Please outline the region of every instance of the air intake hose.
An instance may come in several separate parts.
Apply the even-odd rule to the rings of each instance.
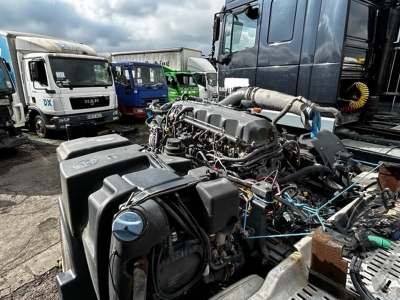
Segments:
[[[306,129],[310,130],[311,126],[308,121],[308,114],[306,108],[310,108],[315,111],[320,112],[327,112],[332,113],[335,117],[335,123],[337,126],[341,125],[342,120],[340,112],[336,109],[331,107],[321,107],[314,103],[300,96],[296,97],[271,90],[254,87],[250,87],[246,88],[242,88],[231,94],[220,102],[221,105],[239,105],[241,100],[250,100],[253,106],[256,107],[285,112],[281,115],[277,115],[280,119],[287,111],[300,116],[303,124]],[[290,109],[286,109],[290,106]]]

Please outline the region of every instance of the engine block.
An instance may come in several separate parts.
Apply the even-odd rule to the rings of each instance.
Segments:
[[[188,117],[185,121],[195,126],[199,126],[208,124],[213,128],[220,131],[222,136],[224,135],[234,141],[240,142],[254,147],[258,147],[267,144],[269,141],[269,133],[271,126],[268,121],[259,117],[253,116],[245,112],[235,110],[221,106],[189,101],[181,101],[174,104],[174,107],[188,111],[187,115]]]

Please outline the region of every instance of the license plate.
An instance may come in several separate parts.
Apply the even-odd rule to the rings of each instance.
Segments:
[[[98,114],[91,114],[87,116],[87,119],[91,119],[100,118],[102,117],[102,114],[100,113],[96,113]]]

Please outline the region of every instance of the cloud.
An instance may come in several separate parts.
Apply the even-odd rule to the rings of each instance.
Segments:
[[[74,40],[84,43],[94,48],[99,54],[108,54],[113,52],[180,47],[186,47],[201,50],[206,56],[210,52],[212,37],[212,27],[214,13],[218,12],[224,3],[224,0],[205,0],[197,1],[171,0],[164,2],[157,0],[43,0],[18,0],[14,1],[0,0],[2,15],[0,19],[0,29],[35,33]]]

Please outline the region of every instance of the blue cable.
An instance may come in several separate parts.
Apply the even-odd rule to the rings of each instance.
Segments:
[[[285,192],[284,195],[285,199],[295,206],[300,208],[307,212],[309,218],[315,216],[318,220],[322,227],[322,231],[326,231],[326,227],[323,220],[319,214],[321,210],[331,203],[336,199],[362,180],[370,174],[379,168],[383,163],[378,164],[374,164],[362,161],[350,159],[357,163],[374,166],[375,167],[366,174],[343,190],[328,201],[324,204],[318,208],[311,208],[308,204],[298,203],[291,198],[290,195]],[[311,233],[298,233],[294,234],[289,234],[271,235],[259,236],[245,237],[245,239],[266,238],[288,237],[295,236],[303,236],[313,234]],[[246,230],[246,224],[248,208],[248,205],[251,199],[246,202],[246,212],[244,218],[244,225],[243,230]],[[269,204],[273,204],[274,202],[267,201],[261,198],[254,194],[253,193],[253,197],[259,200],[264,203]]]

